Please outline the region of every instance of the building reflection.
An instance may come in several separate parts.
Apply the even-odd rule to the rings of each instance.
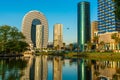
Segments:
[[[63,59],[62,61],[61,57],[54,57],[53,60],[53,80],[62,80],[62,71]]]
[[[108,80],[120,80],[120,62],[118,61],[96,61],[95,64],[91,65],[94,67],[92,67],[93,75],[93,80],[99,80],[103,79]]]
[[[34,80],[47,80],[48,70],[47,56],[37,56],[35,59],[35,69]]]
[[[78,59],[78,80],[92,80],[91,77],[91,70],[90,67],[92,66],[86,65],[86,61],[83,59]]]
[[[120,80],[120,61],[101,61],[89,60],[79,59],[78,62],[78,80]]]
[[[82,60],[78,60],[78,80],[86,80],[85,77],[86,79],[85,72],[85,66],[83,58]]]

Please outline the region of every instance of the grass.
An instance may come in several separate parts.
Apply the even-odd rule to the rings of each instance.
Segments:
[[[90,59],[99,60],[120,60],[120,53],[116,53],[108,52],[90,52],[92,53],[89,52],[87,53],[82,53],[77,55],[80,57],[82,57]]]
[[[95,60],[120,60],[120,53],[106,52],[81,52],[79,53],[75,52],[61,53],[56,53],[58,54],[51,52],[45,53],[41,52],[43,53],[39,53],[37,54],[44,55],[50,55],[57,56],[55,55],[59,56],[63,56],[73,58],[74,57],[79,58],[77,57],[81,58],[85,58]]]

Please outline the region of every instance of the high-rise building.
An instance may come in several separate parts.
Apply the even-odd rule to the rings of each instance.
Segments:
[[[83,2],[78,3],[78,21],[77,19],[78,23],[77,21],[78,28],[77,35],[78,33],[77,37],[78,36],[77,38],[78,46],[80,49],[80,51],[85,51],[85,46],[88,40],[89,42],[90,40],[90,34],[91,36],[90,30],[91,32],[90,27],[90,3],[85,1]]]
[[[91,42],[94,43],[94,37],[98,36],[98,21],[93,21],[91,24]]]
[[[54,27],[54,35],[53,33],[54,40],[53,38],[54,42],[53,40],[54,44],[54,47],[58,47],[58,45],[60,50],[62,46],[63,48],[63,31],[62,33],[63,29],[63,25],[61,24],[55,24]]]
[[[114,4],[113,0],[98,0],[98,22],[99,20],[98,25],[99,34],[102,34],[108,32],[113,32],[117,31],[120,32],[120,25],[118,20],[117,20],[114,12],[115,8],[115,2]]]
[[[98,30],[99,40],[99,44],[102,40],[105,44],[104,48],[107,50],[112,50],[116,49],[116,45],[114,40],[112,38],[111,40],[111,35],[115,33],[118,33],[116,34],[120,35],[120,19],[119,21],[116,17],[116,14],[114,12],[115,8],[115,4],[113,0],[98,0]]]
[[[42,47],[43,42],[42,39],[43,31],[42,33],[43,29],[42,31],[43,28],[42,25],[36,25],[36,47],[37,49],[41,49]]]
[[[26,37],[26,41],[29,45],[33,45],[33,47],[36,47],[36,43],[40,43],[39,46],[40,44],[40,48],[47,48],[48,38],[48,23],[46,17],[41,12],[35,11],[31,11],[27,13],[24,17],[22,23],[22,31],[25,37]],[[42,39],[37,40],[35,39],[38,39],[38,35],[39,35],[40,35],[40,38]],[[37,27],[38,25],[42,25],[41,26]],[[43,31],[42,32],[42,35],[41,32],[39,32],[39,31]],[[35,42],[37,41],[42,41],[40,42]],[[38,28],[40,29],[38,30],[37,31]],[[40,28],[38,27],[42,27]],[[38,33],[38,32],[40,33],[39,34]],[[37,46],[38,48],[38,45]]]

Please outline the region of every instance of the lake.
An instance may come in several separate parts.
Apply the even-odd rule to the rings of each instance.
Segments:
[[[0,59],[0,80],[120,80],[120,61],[104,60],[93,60],[77,58],[66,58],[59,56],[49,56],[41,55],[43,56],[39,56],[28,58],[20,58]]]

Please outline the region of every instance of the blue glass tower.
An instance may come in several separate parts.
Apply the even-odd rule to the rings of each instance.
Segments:
[[[77,37],[78,36],[77,38],[78,46],[80,49],[80,51],[85,51],[85,43],[86,45],[87,41],[90,41],[90,30],[91,32],[90,27],[90,3],[85,1],[83,2],[78,3],[78,21],[77,19],[78,23],[77,21],[78,29],[77,33],[78,31],[77,35],[78,33]]]
[[[115,2],[114,4],[113,0],[98,0],[98,33],[101,34],[108,32],[117,32],[115,31],[120,32],[120,22],[119,24],[120,21],[116,19],[115,12],[114,14],[115,6]]]

